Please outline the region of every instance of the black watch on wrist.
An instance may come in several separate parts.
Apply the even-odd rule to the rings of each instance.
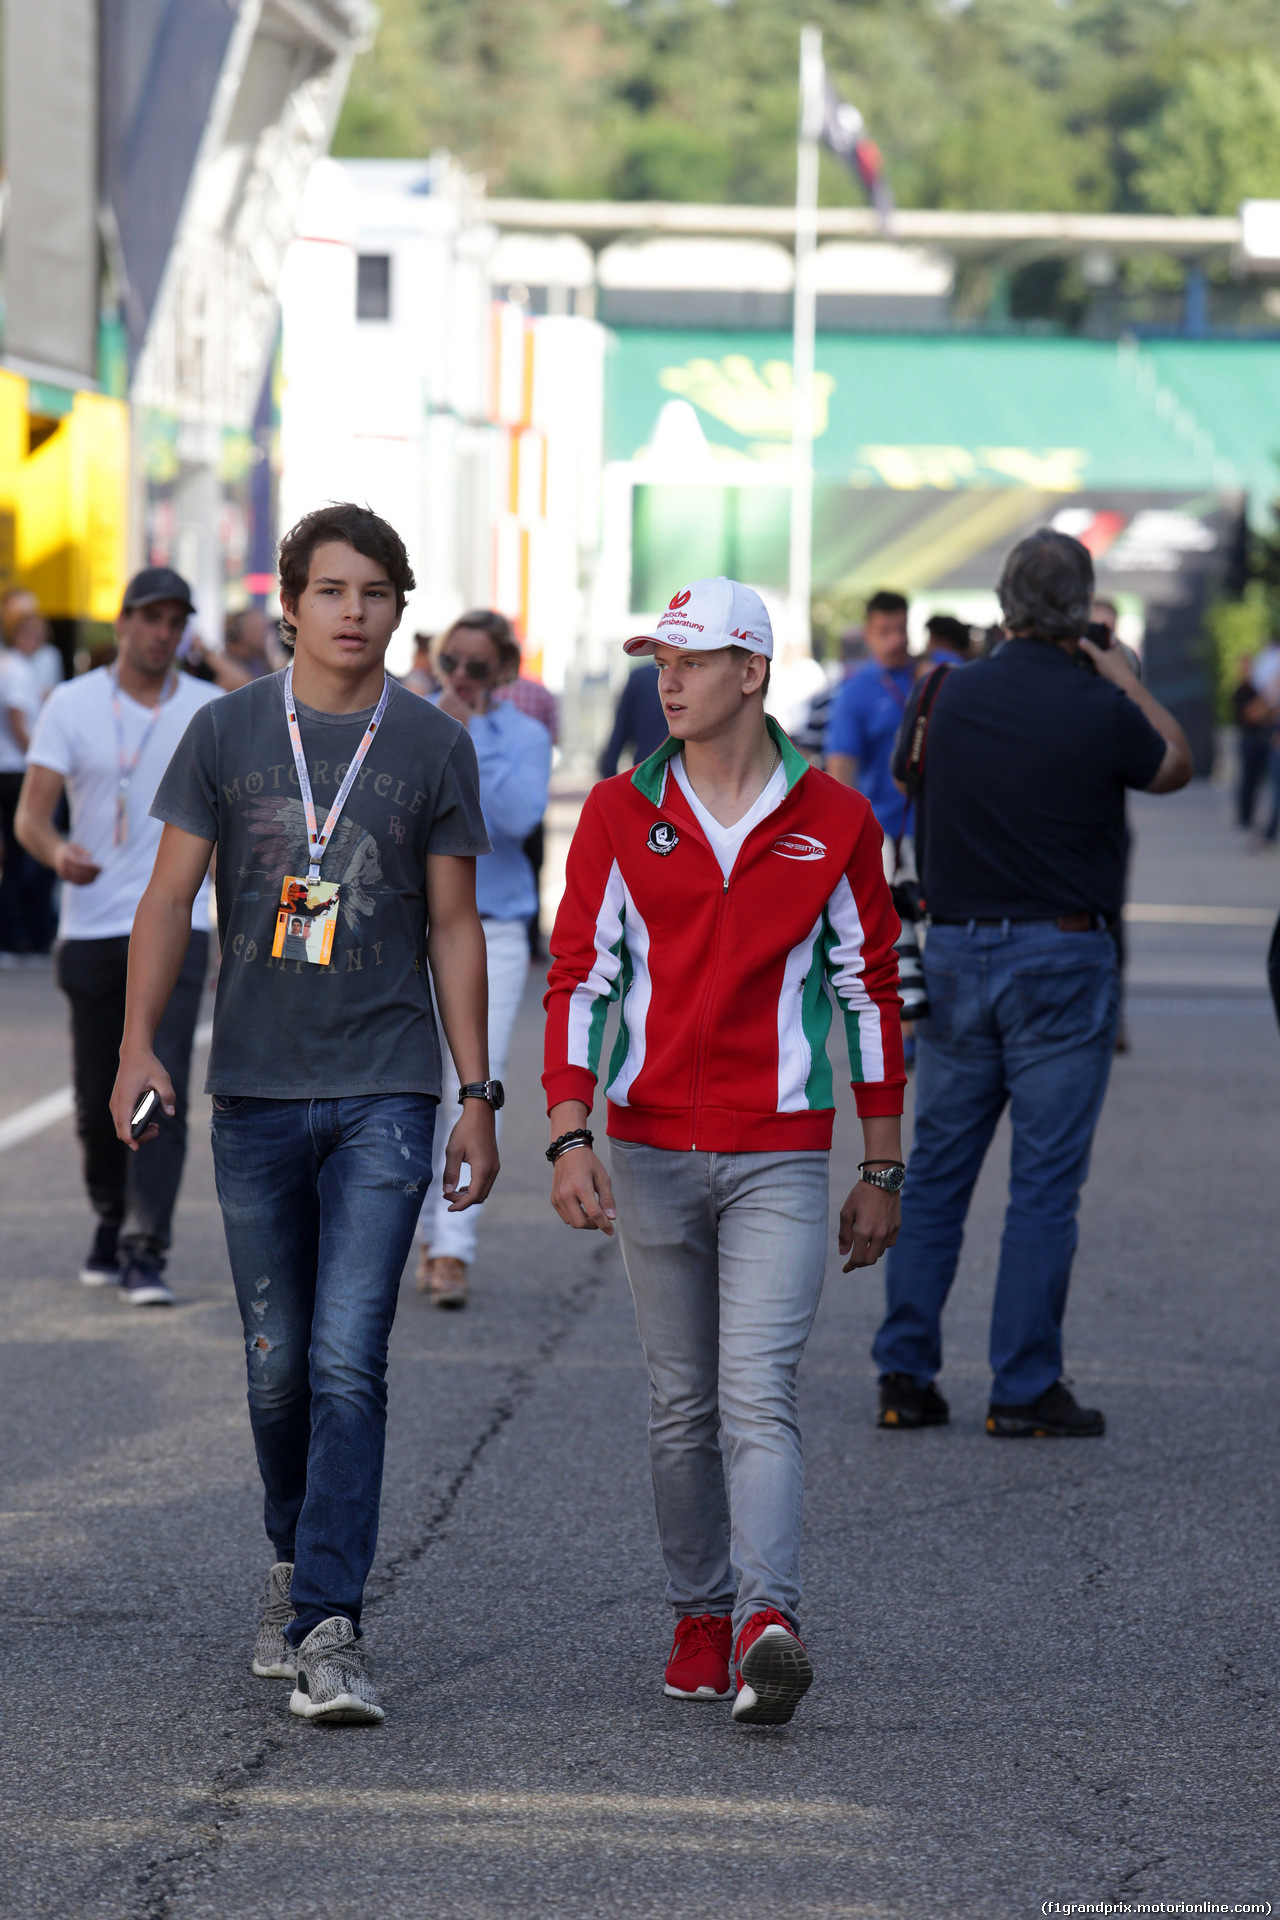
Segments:
[[[504,1106],[505,1094],[502,1082],[494,1079],[481,1082],[468,1083],[459,1087],[458,1099],[460,1103],[470,1098],[484,1099],[496,1113]]]

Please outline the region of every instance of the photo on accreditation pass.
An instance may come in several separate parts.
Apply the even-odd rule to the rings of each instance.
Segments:
[[[339,889],[337,883],[303,880],[285,875],[272,947],[272,957],[297,960],[327,966],[331,956],[337,913]]]

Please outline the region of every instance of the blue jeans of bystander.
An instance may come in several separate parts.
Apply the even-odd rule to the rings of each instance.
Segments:
[[[887,1313],[872,1350],[881,1373],[900,1372],[926,1384],[942,1367],[941,1314],[955,1275],[971,1193],[1000,1115],[1008,1102],[1013,1134],[1009,1196],[989,1335],[993,1404],[1026,1405],[1062,1376],[1062,1320],[1078,1233],[1078,1204],[1114,1051],[1118,1010],[1118,979],[1114,941],[1106,931],[1064,932],[1051,923],[1005,923],[1001,926],[935,926],[928,932],[924,963],[932,1012],[919,1026],[915,1135],[908,1165],[900,1236],[886,1264]]]
[[[1269,749],[1267,765],[1267,773],[1272,787],[1266,825],[1263,830],[1263,838],[1274,843],[1280,835],[1280,743],[1273,736]]]
[[[401,1276],[430,1174],[436,1102],[421,1093],[306,1100],[214,1097],[212,1132],[217,1189],[246,1344],[250,1419],[264,1490],[266,1531],[279,1560],[294,1562],[291,1596],[296,1616],[286,1635],[295,1646],[324,1618],[346,1614],[358,1631],[364,1586],[376,1547],[385,1436],[387,1350]]]

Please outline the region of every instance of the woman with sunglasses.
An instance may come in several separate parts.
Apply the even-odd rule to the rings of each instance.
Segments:
[[[529,968],[528,922],[537,909],[536,882],[522,845],[545,813],[553,747],[547,727],[496,696],[511,652],[519,650],[507,619],[489,609],[465,613],[436,644],[434,665],[441,687],[434,704],[469,729],[479,763],[481,803],[493,851],[476,859],[476,895],[486,937],[489,996],[488,1030],[490,1075],[500,1081]],[[440,1200],[439,1168],[418,1223],[420,1254],[416,1284],[438,1307],[456,1309],[467,1305],[470,1266],[474,1257],[478,1209],[453,1213]],[[445,1089],[457,1082],[452,1062],[445,1056]]]

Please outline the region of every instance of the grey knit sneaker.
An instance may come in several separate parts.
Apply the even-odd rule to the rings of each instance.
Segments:
[[[252,1671],[257,1676],[294,1680],[297,1672],[297,1654],[285,1637],[284,1630],[296,1617],[290,1598],[293,1563],[277,1562],[269,1570],[266,1580],[252,1663]]]
[[[292,1713],[311,1720],[332,1724],[379,1724],[386,1718],[373,1682],[368,1673],[366,1654],[348,1617],[335,1615],[321,1622],[297,1648],[297,1679],[290,1703]]]

